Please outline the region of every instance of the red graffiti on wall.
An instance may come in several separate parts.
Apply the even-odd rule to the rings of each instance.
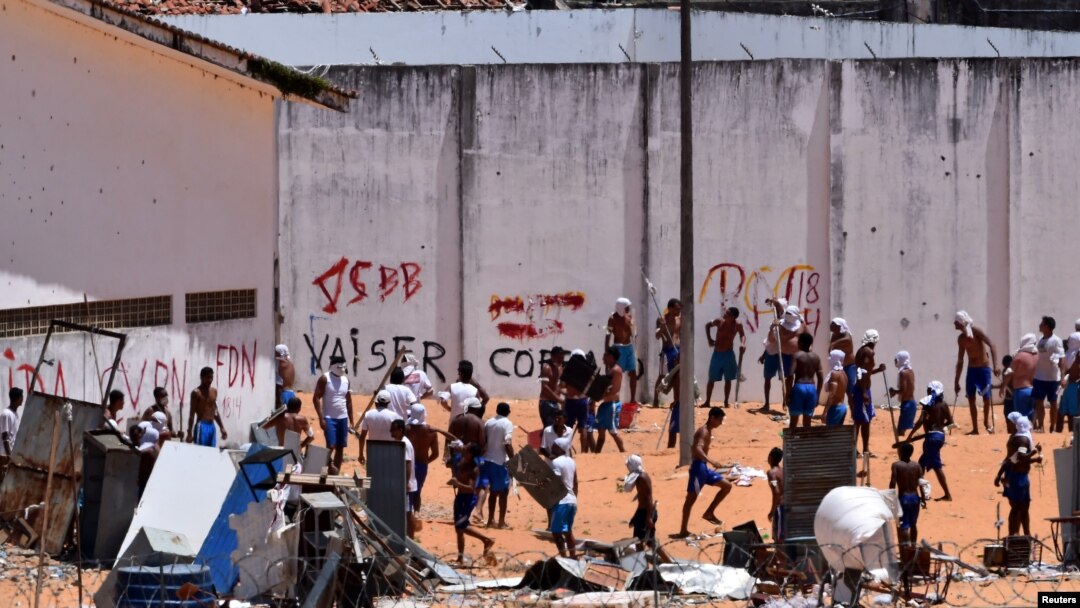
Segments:
[[[749,332],[756,332],[763,322],[771,322],[775,309],[765,301],[776,298],[786,298],[789,305],[799,307],[812,332],[816,334],[822,319],[820,284],[821,276],[812,265],[799,264],[786,267],[773,279],[771,266],[762,266],[748,273],[741,265],[731,262],[714,265],[708,272],[699,293],[698,302],[702,303],[714,283],[718,288],[718,298],[721,311],[731,306],[738,308],[745,314],[745,323]]]
[[[523,315],[527,322],[503,321],[496,324],[496,329],[501,336],[522,341],[564,333],[564,324],[559,320],[562,310],[566,309],[572,312],[580,310],[585,304],[585,294],[581,292],[566,292],[555,294],[538,294],[522,296],[503,297],[492,294],[488,310],[493,323],[505,315]]]
[[[368,287],[361,274],[373,268],[373,262],[359,260],[353,261],[352,265],[347,257],[342,257],[313,280],[312,284],[319,288],[327,303],[321,308],[325,313],[333,314],[339,311],[339,304],[346,279],[346,269],[348,269],[347,280],[353,294],[344,306],[360,303],[369,297]],[[419,264],[412,262],[403,262],[397,266],[378,265],[378,280],[379,300],[384,301],[400,287],[404,302],[409,301],[423,286],[419,278],[422,269]]]

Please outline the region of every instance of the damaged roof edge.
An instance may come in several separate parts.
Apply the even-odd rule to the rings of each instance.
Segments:
[[[285,98],[311,102],[341,112],[348,112],[350,100],[357,98],[357,93],[337,87],[325,79],[313,76],[276,62],[201,36],[102,0],[45,0],[50,3],[72,10],[150,41],[272,87],[280,91]]]

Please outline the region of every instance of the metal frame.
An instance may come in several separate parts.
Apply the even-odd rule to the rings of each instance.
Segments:
[[[121,360],[122,353],[126,345],[127,335],[94,327],[66,321],[53,319],[50,323],[50,327],[46,334],[30,385],[30,393],[37,392],[34,387],[36,387],[41,366],[44,362],[50,341],[56,327],[113,338],[119,341],[117,349],[106,386],[102,390],[102,399],[101,404],[103,408],[106,406],[109,392],[111,392],[114,379]],[[46,395],[43,392],[39,394]]]

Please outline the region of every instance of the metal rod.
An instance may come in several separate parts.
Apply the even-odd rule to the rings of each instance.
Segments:
[[[44,575],[45,557],[45,547],[47,540],[48,525],[53,477],[60,427],[60,411],[54,411],[49,463],[39,537],[37,578],[34,607],[39,608]]]

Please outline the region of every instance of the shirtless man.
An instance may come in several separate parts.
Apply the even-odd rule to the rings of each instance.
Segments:
[[[767,473],[767,480],[769,484],[772,499],[770,508],[767,518],[772,524],[772,532],[773,542],[779,544],[783,543],[784,538],[784,509],[782,504],[784,488],[784,475],[782,466],[783,452],[782,448],[774,447],[769,453],[767,461],[770,467]]]
[[[453,505],[454,525],[458,551],[457,562],[463,565],[465,560],[464,550],[466,534],[483,542],[483,555],[488,556],[494,544],[494,540],[470,528],[471,515],[478,502],[478,490],[477,485],[480,479],[479,462],[482,447],[475,444],[467,444],[461,449],[462,455],[460,464],[456,469],[447,484],[453,487],[455,491],[455,497]]]
[[[636,402],[637,372],[637,360],[633,342],[636,334],[636,330],[633,316],[631,312],[631,302],[626,298],[619,298],[616,302],[615,311],[609,318],[607,324],[607,333],[605,337],[605,350],[614,345],[619,351],[618,365],[629,378],[630,402]]]
[[[708,342],[714,349],[710,363],[705,403],[701,406],[705,408],[710,407],[711,400],[714,384],[722,379],[724,380],[724,408],[729,407],[729,400],[732,381],[737,379],[739,372],[736,355],[734,351],[734,339],[737,334],[740,338],[740,346],[739,351],[740,357],[746,350],[746,338],[743,326],[738,320],[739,310],[733,306],[726,310],[722,319],[715,319],[705,325],[705,331]],[[709,333],[712,328],[716,328],[715,338]]]
[[[1035,334],[1028,333],[1021,338],[1019,349],[1014,353],[1011,365],[1011,385],[1013,392],[1013,410],[1030,420],[1034,417],[1033,385],[1038,361],[1037,339]]]
[[[661,380],[667,374],[671,372],[674,367],[680,348],[681,314],[681,302],[675,298],[671,298],[668,303],[662,318],[657,319],[655,334],[656,339],[660,340],[662,345],[661,354],[662,365],[654,391],[658,394]]]
[[[485,435],[480,413],[483,405],[478,398],[473,397],[464,401],[465,412],[450,421],[448,432],[467,447],[471,444],[476,444],[481,450],[478,456],[482,456],[485,445]],[[454,451],[450,457],[451,468],[454,470],[461,458],[461,451]]]
[[[623,491],[628,493],[636,490],[637,508],[629,522],[629,526],[633,529],[634,538],[642,541],[642,551],[655,545],[655,526],[658,516],[653,495],[653,488],[651,478],[645,471],[641,457],[635,454],[627,457],[626,464],[628,472],[623,485]]]
[[[923,452],[919,459],[918,463],[924,473],[933,469],[944,493],[940,501],[951,501],[952,499],[943,469],[943,463],[941,457],[941,450],[945,443],[945,431],[953,422],[952,416],[944,398],[944,387],[939,381],[933,381],[928,384],[927,395],[921,402],[923,406],[922,412],[905,441],[910,442],[911,438],[915,431],[921,427],[927,431],[923,444]]]
[[[573,427],[580,438],[581,454],[588,453],[593,450],[593,438],[588,429],[588,419],[592,405],[591,400],[582,392],[565,382],[560,383],[561,390],[564,395],[564,412],[567,422]],[[585,357],[585,353],[579,349],[575,349],[571,355],[571,361],[575,357]]]
[[[917,522],[922,501],[920,497],[919,482],[923,471],[919,464],[911,461],[914,450],[912,443],[903,442],[898,447],[898,453],[900,460],[892,465],[889,489],[897,489],[902,515],[899,524],[899,536],[901,543],[914,545],[918,540],[917,527]]]
[[[290,400],[295,396],[294,384],[295,380],[295,368],[290,355],[288,347],[284,344],[280,344],[275,347],[276,373],[276,394],[277,398],[276,402],[279,406],[283,404],[287,405]]]
[[[152,421],[154,413],[162,413],[165,417],[167,430],[171,437],[179,437],[174,429],[171,414],[168,408],[168,394],[165,388],[156,386],[153,392],[154,402],[144,413],[142,417],[142,421]]]
[[[301,454],[305,453],[307,448],[314,441],[314,433],[311,425],[307,418],[301,414],[302,402],[298,397],[292,397],[286,405],[287,411],[273,422],[280,445],[284,445],[286,431],[292,431],[298,433],[302,439],[300,447]]]
[[[1016,412],[1009,415],[1016,429],[1007,444],[1007,454],[1000,467],[994,481],[995,488],[1005,482],[1004,496],[1009,500],[1010,508],[1008,519],[1008,534],[1015,537],[1022,529],[1024,535],[1030,535],[1030,481],[1028,477],[1032,463],[1042,462],[1041,445],[1034,444],[1031,434],[1031,422],[1025,417]]]
[[[555,411],[561,409],[564,397],[559,389],[559,383],[562,373],[566,351],[561,346],[554,346],[550,353],[550,358],[541,365],[540,379],[541,383],[539,402],[539,413],[541,421],[543,427],[551,426]]]
[[[427,418],[426,407],[419,403],[415,403],[410,406],[409,418],[407,422],[406,435],[412,443],[415,451],[415,460],[414,468],[417,487],[415,492],[410,494],[414,512],[418,514],[422,505],[422,492],[430,464],[440,457],[438,432],[427,424]],[[421,529],[418,524],[417,529]]]
[[[668,428],[668,437],[667,448],[672,450],[675,446],[680,427],[680,403],[681,389],[680,382],[679,363],[681,356],[681,352],[676,355],[675,364],[670,375],[670,380],[668,384],[668,390],[672,391],[673,395],[673,401],[670,407],[670,412]]]
[[[215,430],[215,422],[220,429],[222,441],[228,438],[218,411],[217,400],[218,395],[217,390],[211,386],[214,378],[214,371],[209,367],[204,367],[200,372],[200,385],[191,392],[189,422],[186,437],[187,442],[209,447],[217,447],[217,440]]]
[[[1064,366],[1065,374],[1062,378],[1061,383],[1064,389],[1054,425],[1054,432],[1061,432],[1064,428],[1071,432],[1076,418],[1080,413],[1080,355],[1080,332],[1075,332],[1068,337]],[[1065,425],[1066,418],[1069,422]]]
[[[894,358],[894,363],[898,370],[897,387],[889,389],[890,397],[897,397],[900,402],[900,413],[897,428],[898,434],[912,429],[918,412],[918,404],[914,398],[915,384],[915,374],[911,365],[910,354],[906,351],[899,351]]]
[[[611,381],[603,396],[596,415],[596,427],[598,431],[595,448],[595,453],[600,453],[605,443],[607,434],[609,431],[620,453],[625,451],[623,442],[618,433],[618,412],[621,407],[619,398],[623,377],[623,371],[617,363],[619,352],[616,347],[609,347],[604,354],[603,361],[606,373],[611,376]]]
[[[813,336],[808,333],[798,334],[798,344],[801,351],[794,356],[794,384],[790,396],[789,413],[790,417],[789,428],[795,428],[802,417],[802,427],[809,427],[816,408],[823,383],[823,375],[820,357],[810,350],[813,343]]]
[[[842,363],[842,368],[847,376],[847,397],[850,405],[851,399],[851,392],[856,383],[856,370],[854,353],[855,353],[854,343],[850,328],[846,320],[840,317],[835,317],[830,324],[830,351],[839,350],[845,354]]]
[[[873,329],[867,329],[862,339],[862,344],[856,353],[855,360],[857,381],[852,396],[851,413],[857,432],[861,434],[862,440],[863,452],[869,452],[869,445],[871,421],[875,415],[874,408],[871,397],[871,382],[872,376],[885,370],[886,366],[882,364],[875,367],[875,346],[879,339],[879,333]]]
[[[715,497],[703,515],[703,519],[718,526],[723,523],[715,516],[715,510],[723,499],[731,492],[733,486],[731,482],[725,479],[722,474],[714,470],[721,466],[709,459],[708,453],[710,448],[712,432],[722,424],[725,416],[724,409],[717,407],[711,407],[706,424],[697,429],[693,438],[692,453],[693,460],[690,467],[687,494],[683,506],[680,533],[671,536],[671,538],[689,538],[688,524],[691,510],[699,495],[705,486],[715,486],[719,488]]]
[[[837,426],[843,424],[846,416],[847,410],[844,400],[848,393],[848,375],[844,368],[844,362],[847,355],[842,350],[834,349],[829,354],[830,372],[825,387],[826,397],[824,417],[826,426]]]
[[[984,410],[983,415],[984,425],[989,433],[993,433],[993,425],[991,421],[991,387],[992,383],[991,364],[996,365],[997,353],[993,343],[979,327],[975,326],[971,316],[965,311],[957,311],[954,326],[960,333],[957,340],[958,348],[954,387],[956,394],[960,394],[960,376],[963,369],[965,353],[968,360],[968,368],[965,383],[965,390],[969,405],[972,422],[972,431],[967,434],[979,435],[978,412],[976,404],[976,393],[983,397]],[[1000,376],[1001,369],[994,366],[993,375]],[[986,351],[988,347],[990,352],[989,359]]]

